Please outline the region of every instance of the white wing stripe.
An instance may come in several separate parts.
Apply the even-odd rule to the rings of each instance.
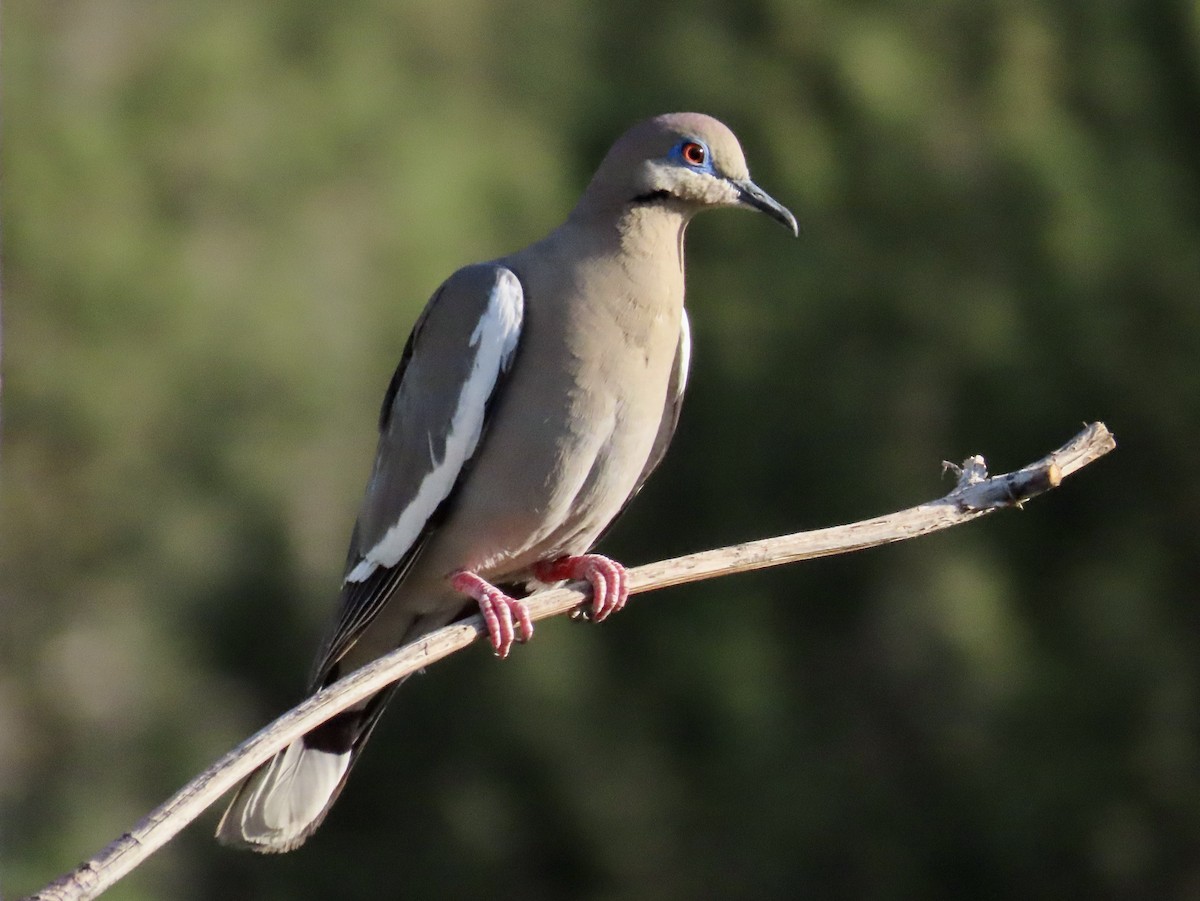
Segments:
[[[523,292],[518,278],[508,269],[500,269],[485,312],[471,335],[469,347],[476,348],[473,364],[460,394],[457,406],[449,424],[444,456],[423,479],[412,501],[401,513],[397,521],[346,577],[346,582],[362,582],[380,566],[389,567],[396,565],[420,534],[429,518],[452,490],[464,465],[474,452],[481,435],[488,401],[502,372],[508,369],[518,342],[523,318]]]
[[[689,318],[686,309],[682,310],[680,342],[678,357],[678,383],[676,396],[680,397],[684,394],[689,374],[690,362],[692,351],[692,345]]]

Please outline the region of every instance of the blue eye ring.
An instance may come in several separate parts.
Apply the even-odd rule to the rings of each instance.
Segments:
[[[712,167],[711,154],[707,146],[701,141],[689,138],[681,141],[673,150],[672,157],[682,164],[694,169],[705,171],[711,171]]]

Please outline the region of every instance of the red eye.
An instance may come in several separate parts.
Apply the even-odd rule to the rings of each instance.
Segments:
[[[683,144],[680,151],[684,161],[691,165],[698,166],[702,166],[706,163],[707,157],[707,152],[703,145],[696,142],[689,142]]]

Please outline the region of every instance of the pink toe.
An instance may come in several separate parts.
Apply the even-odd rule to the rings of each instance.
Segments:
[[[535,577],[544,582],[553,582],[567,579],[588,581],[592,589],[592,608],[594,620],[602,621],[613,612],[622,609],[628,598],[626,571],[622,565],[601,555],[587,554],[578,556],[569,556],[537,563],[533,569]]]
[[[488,631],[489,640],[497,656],[503,658],[507,657],[516,638],[516,631],[519,626],[522,641],[528,641],[533,635],[533,624],[526,604],[508,596],[473,572],[462,570],[451,575],[450,582],[454,589],[472,598],[478,603]]]

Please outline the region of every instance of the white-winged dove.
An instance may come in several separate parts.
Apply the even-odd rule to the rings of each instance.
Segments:
[[[794,216],[751,181],[740,145],[726,125],[701,114],[669,114],[637,124],[615,143],[565,223],[523,251],[457,271],[436,291],[414,328],[383,400],[377,456],[352,538],[337,619],[319,655],[311,691],[479,606],[499,657],[534,631],[522,598],[540,586],[584,578],[593,586],[593,618],[601,620],[626,602],[625,571],[619,564],[588,551],[661,460],[676,426],[690,359],[689,325],[684,308],[683,232],[693,215],[707,208],[740,206],[758,209],[797,232]],[[299,846],[316,829],[335,800],[393,689],[388,689],[307,734],[258,769],[243,783],[217,828],[220,842],[263,852],[284,852]]]

